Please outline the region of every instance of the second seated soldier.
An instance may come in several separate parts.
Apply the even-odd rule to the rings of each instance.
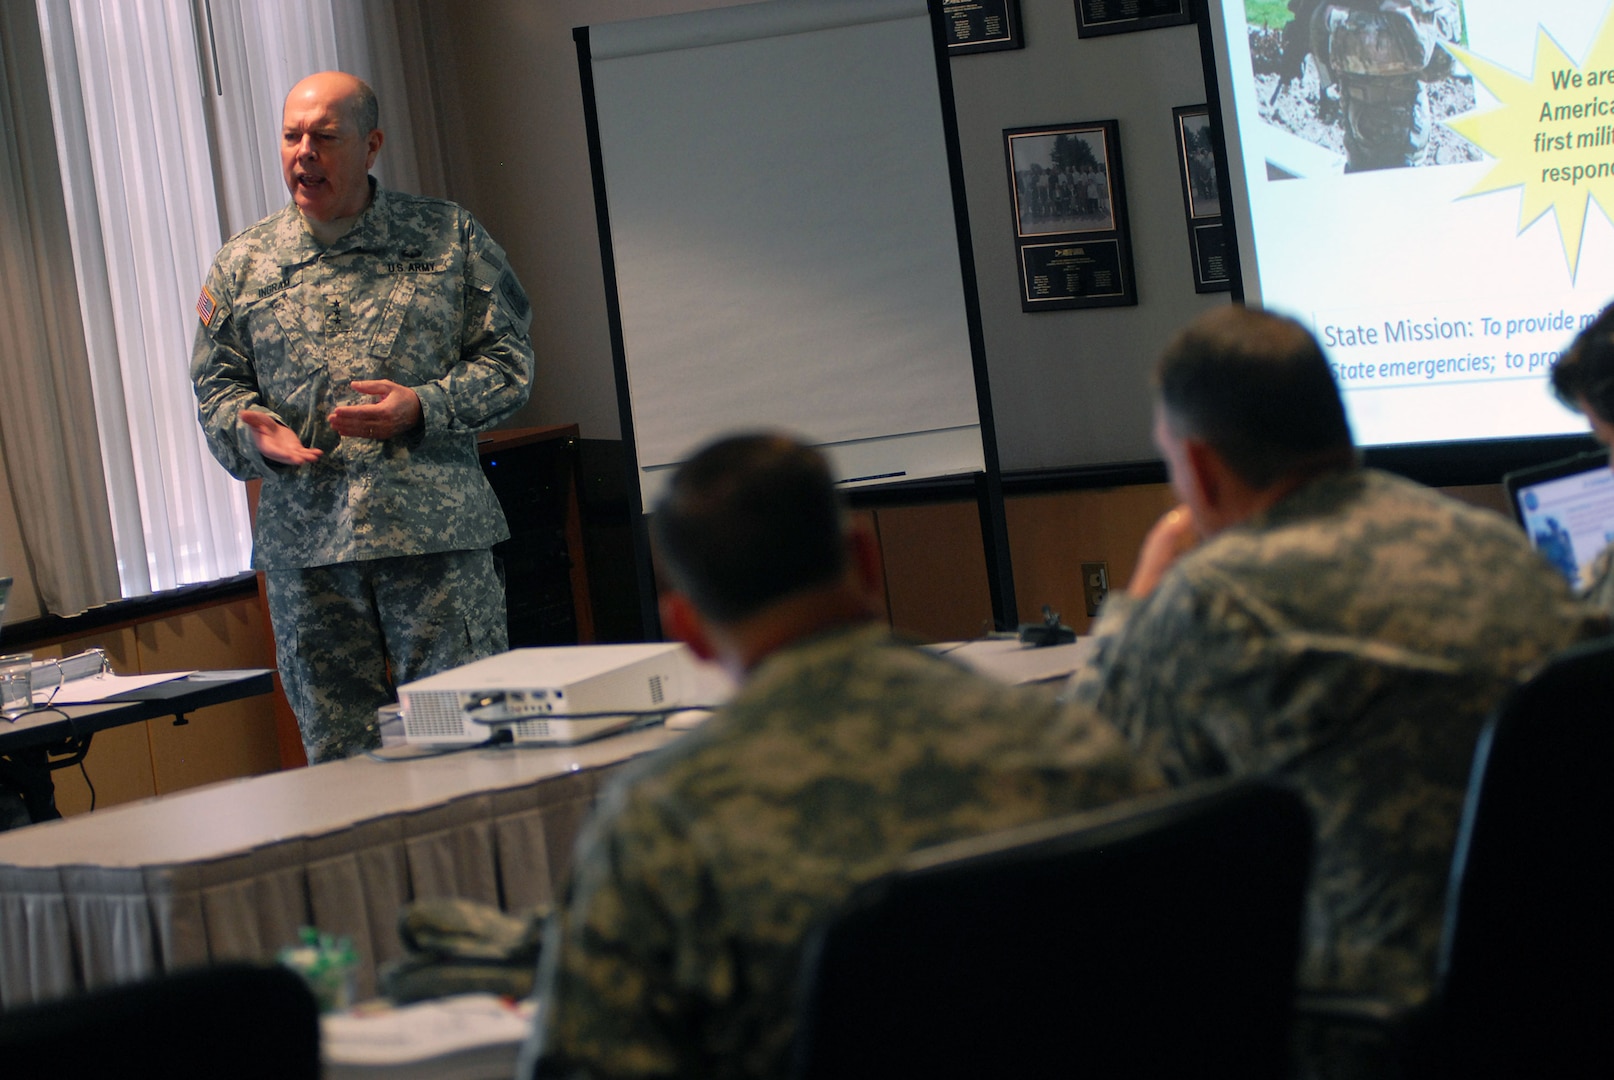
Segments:
[[[1128,590],[1108,597],[1095,628],[1092,660],[1074,676],[1067,696],[1106,715],[1175,783],[1225,776],[1272,775],[1292,784],[1311,806],[1319,832],[1306,923],[1301,983],[1313,990],[1376,994],[1415,1004],[1429,991],[1443,917],[1447,876],[1479,728],[1502,695],[1558,649],[1608,630],[1604,618],[1570,598],[1566,584],[1510,521],[1395,476],[1358,466],[1345,413],[1326,358],[1311,333],[1293,320],[1232,305],[1199,318],[1168,347],[1156,370],[1155,435],[1181,502],[1147,536]]]

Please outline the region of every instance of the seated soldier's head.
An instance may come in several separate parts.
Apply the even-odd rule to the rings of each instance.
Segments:
[[[1552,386],[1559,399],[1567,406],[1583,414],[1590,423],[1594,435],[1605,445],[1613,445],[1614,435],[1614,304],[1611,304],[1589,325],[1578,334],[1568,350],[1554,363],[1551,373]]]
[[[824,457],[817,451],[778,433],[755,433],[727,437],[707,445],[679,468],[655,509],[650,529],[664,589],[660,605],[664,626],[704,658],[720,660],[738,676],[770,652],[798,638],[842,624],[867,621],[879,611],[880,576],[877,547],[867,530],[850,524]]]
[[[1211,535],[1254,514],[1318,473],[1354,463],[1355,453],[1343,406],[1327,359],[1310,331],[1290,318],[1236,305],[1212,311],[1189,324],[1169,345],[1156,368],[1155,440],[1165,457],[1177,495],[1192,511],[1201,534]]]

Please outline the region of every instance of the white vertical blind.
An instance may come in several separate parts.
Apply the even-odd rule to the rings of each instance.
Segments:
[[[214,62],[204,71],[216,127],[220,196],[227,238],[282,206],[287,199],[278,150],[284,97],[295,83],[310,73],[340,68],[368,81],[379,95],[386,146],[372,170],[380,184],[417,192],[414,148],[409,126],[401,121],[402,97],[385,92],[402,81],[398,34],[390,22],[392,0],[384,0],[374,19],[367,0],[209,0],[202,6],[203,32],[211,41]]]
[[[128,597],[236,575],[249,565],[252,538],[243,489],[211,458],[200,431],[187,367],[196,326],[195,299],[213,254],[225,239],[283,205],[287,198],[278,155],[281,104],[291,85],[312,72],[341,68],[376,82],[368,29],[373,6],[358,0],[37,0],[70,230],[123,595]],[[400,82],[397,34],[382,35],[388,83]],[[394,171],[414,177],[411,159]]]
[[[200,434],[188,380],[192,299],[220,235],[191,8],[184,0],[40,0],[39,9],[76,267],[123,595],[132,596],[237,574],[249,564],[250,533],[243,491],[213,463]]]
[[[3,531],[21,541],[16,552],[6,552],[6,568],[23,570],[45,611],[76,612],[121,596],[98,434],[79,303],[37,14],[33,6],[0,3],[0,365],[5,377],[0,400],[0,442],[7,493],[16,518]]]

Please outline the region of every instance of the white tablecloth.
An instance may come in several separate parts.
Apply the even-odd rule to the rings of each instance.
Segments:
[[[551,901],[569,864],[572,840],[611,767],[677,737],[658,727],[568,748],[503,748],[397,763],[358,758],[204,787],[57,822],[0,833],[0,1009],[225,958],[269,959],[306,925],[351,938],[360,957],[359,994],[374,995],[376,965],[401,954],[396,925],[399,907],[412,899],[450,896],[474,899],[514,910]]]

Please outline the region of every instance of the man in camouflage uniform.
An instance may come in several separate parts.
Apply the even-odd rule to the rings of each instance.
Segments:
[[[1607,447],[1614,443],[1614,381],[1614,305],[1611,305],[1578,334],[1571,346],[1554,364],[1550,375],[1554,392],[1563,403],[1586,417],[1597,440]],[[1614,543],[1609,543],[1585,571],[1582,597],[1599,609],[1614,615]]]
[[[468,213],[452,203],[381,190],[367,174],[383,141],[373,91],[353,76],[327,71],[299,82],[285,102],[281,160],[292,203],[229,241],[216,256],[200,298],[191,373],[209,447],[234,477],[263,480],[255,521],[254,566],[264,570],[282,680],[312,762],[341,757],[378,744],[374,710],[393,699],[392,686],[507,649],[504,597],[489,549],[509,534],[501,509],[481,472],[474,437],[525,403],[533,374],[529,304],[501,249]]]
[[[1601,617],[1570,599],[1563,579],[1532,551],[1513,523],[1394,476],[1357,467],[1347,422],[1326,360],[1312,334],[1291,320],[1234,306],[1207,314],[1177,337],[1158,365],[1155,435],[1183,504],[1166,515],[1147,536],[1126,594],[1111,594],[1098,623],[1092,660],[1073,677],[1067,696],[1113,719],[1143,755],[1178,783],[1219,776],[1271,774],[1289,781],[1309,802],[1319,828],[1300,979],[1310,989],[1381,994],[1416,1003],[1431,985],[1448,869],[1478,730],[1499,697],[1553,651],[1607,629]]]
[[[804,934],[852,889],[919,847],[1109,803],[1155,785],[1134,763],[1115,729],[1084,710],[1065,710],[1048,694],[993,683],[921,650],[895,643],[878,618],[880,579],[875,540],[843,520],[826,464],[817,453],[779,436],[729,438],[706,449],[681,468],[652,525],[664,573],[663,622],[699,655],[719,661],[744,682],[735,699],[704,726],[635,766],[608,791],[581,839],[568,896],[546,935],[539,970],[539,1020],[518,1076],[786,1076],[793,1029],[791,1001]]]

